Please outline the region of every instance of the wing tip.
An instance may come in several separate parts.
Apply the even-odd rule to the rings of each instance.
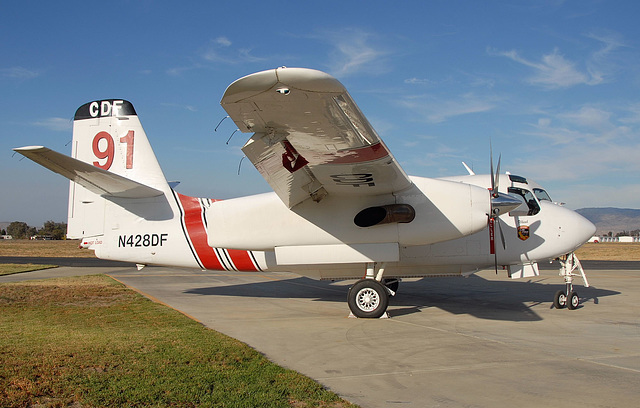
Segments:
[[[316,92],[341,93],[346,92],[346,88],[335,78],[329,74],[318,70],[306,68],[295,68],[279,67],[279,68],[262,71],[248,75],[238,79],[228,86],[221,100],[221,105],[238,102],[267,91],[276,86],[284,85],[296,89],[308,92]]]
[[[24,146],[22,147],[13,148],[12,150],[18,152],[25,152],[38,151],[42,151],[51,150],[43,146]]]

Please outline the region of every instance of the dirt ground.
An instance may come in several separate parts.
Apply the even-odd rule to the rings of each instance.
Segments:
[[[95,258],[94,251],[79,248],[80,240],[47,240],[0,240],[0,256],[13,256],[36,257],[67,257],[90,258]]]

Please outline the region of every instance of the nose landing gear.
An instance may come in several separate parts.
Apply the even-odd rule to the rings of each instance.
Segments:
[[[559,275],[563,277],[566,285],[566,290],[561,290],[555,293],[553,304],[556,309],[568,308],[570,310],[574,310],[579,306],[580,298],[573,288],[573,278],[577,276],[581,276],[585,287],[590,287],[584,271],[576,255],[573,252],[558,258],[561,265]],[[580,273],[573,273],[577,269]]]

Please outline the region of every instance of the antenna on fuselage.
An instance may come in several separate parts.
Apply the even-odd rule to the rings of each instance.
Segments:
[[[465,168],[469,174],[469,175],[473,176],[476,175],[474,171],[463,161],[462,163]]]

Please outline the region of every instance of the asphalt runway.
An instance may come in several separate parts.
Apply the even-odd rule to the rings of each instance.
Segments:
[[[467,278],[439,278],[402,281],[397,297],[390,300],[389,319],[350,319],[345,295],[351,282],[320,282],[287,273],[253,273],[200,271],[148,267],[141,271],[128,267],[66,268],[0,277],[0,282],[46,277],[55,274],[105,273],[151,298],[177,309],[214,329],[247,343],[275,362],[315,379],[348,400],[365,407],[538,407],[542,406],[625,407],[637,406],[640,390],[640,270],[586,270],[591,288],[583,288],[579,278],[575,288],[583,300],[575,311],[552,309],[553,294],[564,286],[556,271],[544,269],[539,277],[512,281],[489,270]]]

